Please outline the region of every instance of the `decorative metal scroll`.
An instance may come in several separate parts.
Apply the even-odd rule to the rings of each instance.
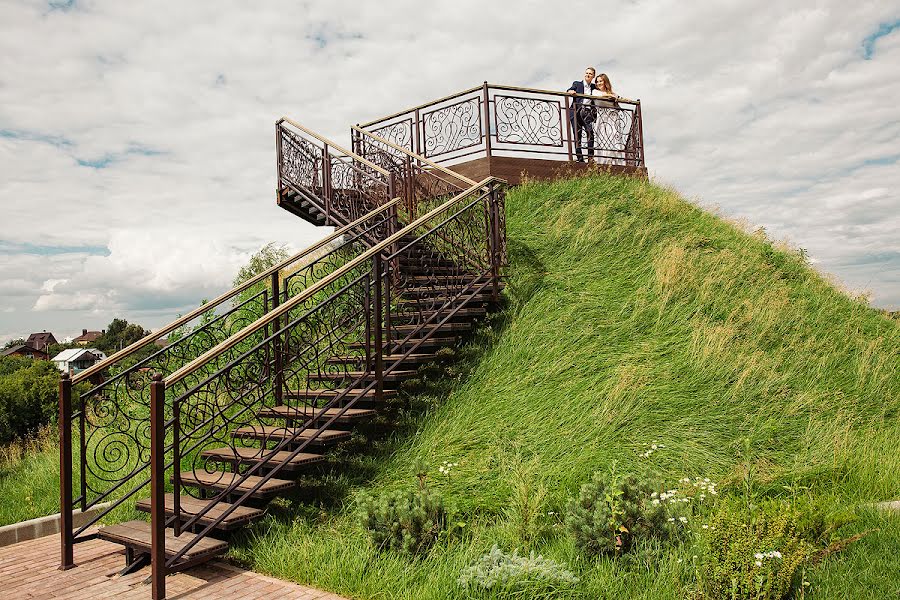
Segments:
[[[422,117],[423,139],[424,143],[423,156],[432,157],[470,147],[482,144],[482,127],[481,102],[478,97],[474,97],[424,113]]]
[[[374,134],[410,151],[414,151],[413,140],[413,123],[412,118],[409,118],[381,127],[371,130]]]
[[[563,147],[563,132],[561,118],[561,107],[558,101],[496,95],[494,99],[494,106],[497,141],[503,143]]]
[[[315,145],[311,142],[281,127],[281,176],[288,181],[315,194],[322,192],[324,184],[323,169],[323,149]]]
[[[593,125],[595,134],[595,147],[599,154],[598,161],[605,164],[622,165],[636,165],[640,158],[635,153],[634,137],[632,133],[636,128],[634,124],[634,111],[610,107],[598,107],[595,121]]]

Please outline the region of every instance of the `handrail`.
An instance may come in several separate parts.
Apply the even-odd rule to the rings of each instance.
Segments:
[[[211,301],[204,304],[149,335],[135,342],[89,368],[75,375],[72,380],[73,385],[85,380],[91,376],[105,369],[189,322],[201,314],[217,306],[298,260],[320,249],[347,232],[377,214],[399,203],[401,199],[397,198],[373,210],[356,220],[336,230],[331,234],[292,256],[262,272],[240,285],[222,294]]]
[[[450,100],[460,96],[478,91],[483,89],[484,85],[480,85],[462,91],[451,94],[435,100],[430,101],[384,116],[357,125],[364,128],[390,120],[400,116]],[[530,93],[580,97],[598,99],[598,97],[584,94],[572,94],[564,91],[497,84],[492,84],[485,82],[488,89],[525,92]],[[614,99],[619,102],[635,105],[640,105],[640,99],[634,100],[619,96]]]
[[[339,151],[345,155],[351,157],[355,160],[363,163],[377,171],[383,175],[389,177],[390,173],[385,169],[368,160],[352,151],[345,148],[307,128],[287,117],[283,117],[276,122],[276,126],[282,123],[286,123],[300,130],[304,133],[318,140],[324,144]]]
[[[351,130],[359,132],[373,139],[407,155],[429,166],[455,178],[463,181],[467,183],[471,186],[476,184],[476,181],[461,174],[457,173],[446,167],[440,165],[420,155],[413,152],[359,126],[352,125]]]
[[[451,207],[454,203],[478,189],[489,185],[494,182],[504,182],[499,178],[490,176],[463,191],[436,208],[415,220],[382,241],[315,283],[306,289],[195,359],[169,375],[164,380],[165,387],[171,386],[197,370],[212,359],[223,353],[293,308],[376,254],[383,251],[416,227]]]

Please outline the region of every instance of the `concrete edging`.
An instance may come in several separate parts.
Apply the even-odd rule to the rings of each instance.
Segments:
[[[17,543],[60,533],[60,513],[56,514],[7,525],[0,527],[0,548]],[[100,512],[109,507],[111,503],[105,502],[96,505],[84,512],[77,509],[73,511],[73,522],[75,527],[80,527],[96,516]]]

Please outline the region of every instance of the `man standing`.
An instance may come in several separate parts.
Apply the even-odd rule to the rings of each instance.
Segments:
[[[569,111],[569,117],[572,127],[576,149],[577,162],[583,162],[581,139],[582,130],[586,134],[588,151],[591,160],[594,155],[594,134],[593,125],[596,115],[592,101],[587,98],[573,98]],[[593,82],[596,72],[592,66],[585,69],[583,81],[574,81],[567,92],[571,94],[583,94],[590,95],[595,88]]]

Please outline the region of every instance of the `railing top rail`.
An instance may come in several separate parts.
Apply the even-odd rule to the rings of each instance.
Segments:
[[[484,85],[480,85],[433,100],[381,117],[357,125],[364,128],[390,120],[400,116],[438,104],[483,89]],[[571,94],[565,91],[540,89],[520,86],[513,86],[498,84],[485,83],[489,89],[497,90],[514,91],[561,96],[590,97],[597,100],[597,97],[583,94]],[[631,99],[620,96],[616,96],[616,100],[621,103],[640,105],[640,100]]]
[[[217,356],[226,351],[315,294],[334,281],[382,251],[424,222],[449,209],[453,204],[477,190],[497,182],[506,183],[502,179],[492,176],[484,179],[456,195],[449,200],[410,223],[398,231],[310,286],[306,289],[195,359],[166,377],[164,382],[167,387],[183,379]]]
[[[476,184],[476,181],[463,175],[451,170],[432,161],[384,138],[360,127],[352,124],[351,129],[359,132],[376,140],[377,142],[382,143],[419,161],[456,179],[463,181],[471,186]]]
[[[364,127],[400,116],[410,112],[424,108],[470,93],[477,91],[483,88],[482,84],[474,87],[448,95],[438,99],[429,101],[425,103],[405,109],[389,115],[375,119],[365,123],[357,124],[361,127]]]
[[[331,234],[281,262],[258,274],[242,284],[237,286],[173,321],[158,330],[126,347],[73,377],[72,382],[76,384],[109,367],[137,351],[174,331],[203,313],[217,306],[298,260],[320,249],[358,225],[378,214],[399,203],[401,199],[397,198],[371,211],[365,215],[343,227],[337,229]]]
[[[333,148],[355,160],[363,163],[385,176],[389,177],[390,173],[385,169],[379,166],[367,159],[322,136],[287,117],[283,117],[277,121],[277,124],[286,123],[332,148]]]

